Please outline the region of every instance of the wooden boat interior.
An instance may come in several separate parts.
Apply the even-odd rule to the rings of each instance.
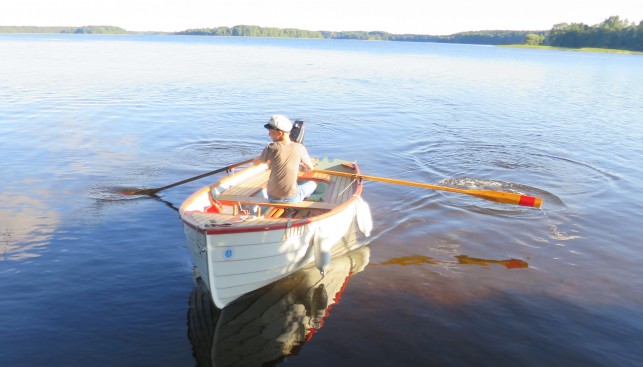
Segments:
[[[222,230],[229,225],[238,228],[249,227],[266,228],[262,226],[282,225],[289,220],[301,220],[324,215],[350,201],[353,196],[361,194],[361,182],[353,178],[316,172],[301,172],[299,177],[300,181],[314,180],[317,184],[315,192],[304,201],[295,203],[279,203],[271,202],[263,196],[263,191],[266,186],[270,172],[265,164],[257,166],[250,166],[222,179],[210,186],[206,186],[187,200],[181,208],[186,220],[194,225],[211,230],[215,228]],[[347,172],[356,172],[356,168],[352,163],[341,160],[329,160],[325,158],[318,162],[317,168],[328,170]]]
[[[220,194],[213,197],[216,204],[226,206],[232,206],[234,214],[253,211],[259,216],[269,218],[305,218],[317,215],[333,209],[350,198],[354,192],[351,187],[354,179],[313,172],[302,172],[299,176],[300,182],[313,180],[318,184],[315,192],[307,200],[296,203],[281,203],[271,202],[263,196],[262,191],[266,186],[270,171],[266,170],[254,177],[230,188]]]

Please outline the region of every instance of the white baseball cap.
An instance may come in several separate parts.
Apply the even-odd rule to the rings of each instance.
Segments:
[[[283,115],[272,115],[269,123],[264,125],[265,128],[270,129],[275,129],[280,130],[286,132],[290,132],[293,124],[289,118]]]

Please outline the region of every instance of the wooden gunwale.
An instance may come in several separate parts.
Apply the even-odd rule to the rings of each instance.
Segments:
[[[217,195],[216,200],[223,205],[234,205],[238,204],[253,205],[268,206],[287,209],[287,208],[294,209],[314,209],[331,210],[337,207],[338,204],[328,202],[308,201],[304,201],[295,203],[281,202],[272,202],[267,199],[253,196],[248,196],[228,195],[224,194]]]

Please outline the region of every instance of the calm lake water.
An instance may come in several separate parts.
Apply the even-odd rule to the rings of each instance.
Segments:
[[[345,366],[639,366],[643,358],[643,228],[641,224],[643,177],[643,56],[420,43],[157,36],[0,35],[0,315],[0,366],[180,366],[241,365],[229,356],[258,354],[272,348],[282,352],[258,357],[246,365]],[[368,181],[364,195],[373,212],[375,228],[366,248],[345,263],[363,263],[338,293],[331,293],[321,321],[313,329],[287,317],[296,310],[312,315],[315,302],[298,285],[303,273],[274,287],[280,307],[215,310],[193,281],[190,258],[176,208],[192,192],[216,178],[204,179],[161,192],[159,199],[121,197],[116,190],[126,187],[159,187],[256,156],[269,139],[263,125],[275,112],[306,121],[306,144],[312,156],[357,160],[365,174],[429,183],[519,192],[544,198],[543,210],[499,204],[462,195]],[[255,332],[238,332],[224,341],[236,324],[253,325]]]

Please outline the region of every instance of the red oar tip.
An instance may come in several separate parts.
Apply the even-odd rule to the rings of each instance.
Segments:
[[[520,195],[519,205],[532,207],[539,208],[540,208],[542,204],[542,200],[541,198],[523,195]]]

